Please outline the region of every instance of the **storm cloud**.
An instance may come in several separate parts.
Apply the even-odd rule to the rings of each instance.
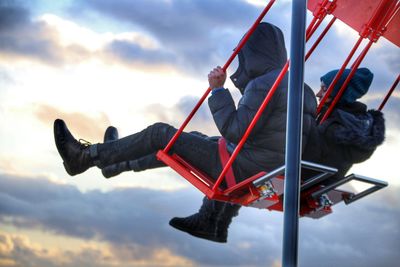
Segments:
[[[149,258],[155,253],[166,248],[174,255],[192,261],[197,265],[226,266],[271,266],[280,260],[282,226],[281,214],[248,208],[243,208],[230,229],[229,243],[225,245],[217,244],[194,238],[172,229],[167,222],[172,216],[185,216],[196,210],[202,195],[192,189],[168,192],[136,188],[117,189],[108,192],[90,191],[83,193],[73,186],[57,184],[42,178],[23,178],[3,174],[0,178],[0,221],[20,228],[35,229],[73,237],[106,242],[112,247],[116,246],[121,251],[125,249],[130,258],[143,259]],[[301,219],[300,252],[300,261],[302,266],[395,266],[400,258],[396,248],[400,247],[400,213],[398,187],[391,187],[350,206],[341,205],[335,206],[333,214],[319,220]]]
[[[161,104],[155,103],[148,106],[143,110],[144,114],[153,120],[165,122],[178,127],[180,126],[198,102],[200,98],[188,95],[179,99],[177,103],[171,107],[167,107]],[[203,132],[208,135],[220,135],[215,125],[210,111],[207,105],[207,103],[203,103],[195,115],[186,129],[186,131],[198,131]]]
[[[97,142],[103,140],[104,132],[107,127],[111,124],[108,116],[104,113],[100,113],[95,117],[88,116],[87,114],[78,112],[66,112],[57,108],[56,107],[44,104],[35,104],[32,109],[36,118],[45,125],[53,125],[54,119],[62,118],[71,129],[75,136],[83,136],[90,140],[97,140]]]
[[[139,32],[158,43],[156,47],[146,47],[133,40],[122,40],[117,38],[105,43],[103,47],[94,53],[79,45],[62,46],[57,32],[43,21],[32,19],[31,8],[18,1],[1,1],[0,6],[0,51],[8,55],[31,57],[50,64],[58,64],[72,62],[78,62],[84,58],[97,57],[107,62],[114,61],[129,65],[146,66],[169,66],[187,74],[194,75],[207,72],[211,67],[222,64],[228,57],[232,50],[263,8],[249,4],[245,1],[238,0],[230,1],[228,5],[224,0],[188,1],[173,0],[169,1],[142,0],[136,1],[118,0],[110,2],[105,0],[93,1],[72,1],[69,7],[65,7],[71,16],[84,18],[80,22],[85,26],[85,19],[93,23],[93,12],[119,23],[125,23],[132,32]],[[314,87],[318,87],[320,76],[332,69],[339,68],[356,40],[357,34],[352,36],[338,34],[338,29],[334,26],[325,38],[307,64],[306,79]],[[399,71],[399,53],[397,47],[386,41],[381,45],[374,45],[362,65],[371,68],[376,75],[373,87],[384,88],[384,81],[393,80]],[[289,20],[290,2],[277,2],[264,19],[282,28],[288,45],[290,41]],[[331,45],[339,42],[341,45]]]
[[[210,67],[223,62],[229,55],[242,36],[250,26],[261,11],[261,8],[249,4],[244,1],[235,0],[227,2],[222,0],[190,1],[179,1],[175,0],[169,1],[130,1],[120,0],[111,2],[103,0],[99,1],[75,1],[70,9],[71,14],[80,14],[83,18],[94,11],[113,20],[126,23],[156,39],[161,46],[155,51],[144,51],[127,42],[110,44],[108,50],[113,51],[122,61],[138,56],[147,62],[153,62],[155,56],[162,62],[167,59],[183,72],[195,73],[207,71]],[[271,12],[268,17],[284,21],[284,19]],[[277,4],[277,10],[281,9],[282,5]]]
[[[172,216],[187,216],[197,211],[203,195],[193,188],[171,191],[136,188],[112,188],[108,191],[92,190],[82,192],[75,186],[52,181],[67,181],[51,171],[63,169],[58,160],[51,169],[41,168],[40,173],[49,173],[51,180],[44,177],[23,177],[4,173],[9,168],[2,168],[0,175],[0,224],[5,230],[0,231],[0,265],[33,266],[133,266],[141,264],[151,266],[160,264],[180,266],[192,263],[197,266],[280,266],[282,245],[282,213],[244,208],[231,226],[228,244],[218,244],[194,238],[171,228],[167,223]],[[224,61],[262,8],[240,0],[170,1],[135,0],[66,1],[76,25],[93,29],[99,21],[89,20],[107,18],[132,34],[127,38],[117,38],[119,31],[93,53],[78,45],[62,46],[55,26],[34,17],[32,3],[30,7],[21,1],[0,1],[0,54],[7,67],[8,59],[19,58],[35,65],[38,61],[66,71],[62,64],[79,63],[79,59],[94,59],[113,64],[126,64],[132,69],[138,66],[156,67],[161,66],[173,67],[181,73],[195,76]],[[334,207],[334,213],[319,220],[301,219],[299,265],[313,267],[329,266],[357,267],[398,266],[400,242],[400,188],[391,184],[388,188],[348,206],[341,204]],[[109,116],[100,112],[98,117],[91,117],[81,112],[69,112],[56,108],[53,104],[31,104],[30,114],[44,125],[50,126],[55,117],[64,118],[74,134],[100,141],[104,130],[110,123]],[[370,91],[371,98],[366,100],[370,107],[377,107],[381,98],[399,72],[398,48],[386,43],[374,45],[362,66],[369,67],[376,75]],[[353,42],[346,36],[339,36],[337,28],[333,28],[307,65],[306,73],[307,81],[317,90],[320,76],[331,69],[339,68]],[[68,237],[106,245],[107,247],[84,248],[77,252],[66,250],[49,252],[44,243],[37,246],[26,241],[22,235],[13,235],[10,228],[49,234],[61,238]],[[161,103],[154,103],[144,110],[144,115],[154,116],[156,120],[179,126],[198,100],[195,96],[183,96],[174,106],[166,107]],[[266,19],[282,28],[289,44],[290,1],[278,1]],[[399,98],[398,94],[388,101],[384,111],[390,129],[400,129]],[[190,125],[190,130],[216,130],[207,106],[203,106]],[[0,71],[0,80],[11,85],[20,78],[9,74],[11,69],[2,67]],[[16,160],[7,153],[3,164],[10,162],[24,166],[28,161],[25,156]],[[13,140],[11,135],[3,138],[4,144],[10,140],[24,148],[31,147],[30,141]],[[159,177],[159,172],[149,172],[155,181],[172,177]],[[155,42],[146,47],[147,42],[139,42],[140,37]],[[31,131],[35,137],[44,139],[43,134]],[[38,155],[36,161],[45,161],[44,157]],[[95,35],[100,32],[98,28],[91,31]],[[394,166],[389,166],[394,173]],[[59,261],[66,258],[70,261]]]
[[[23,5],[18,1],[13,1],[5,0],[0,2],[0,52],[4,55],[19,57],[27,57],[52,64],[57,64],[63,61],[63,56],[60,47],[53,42],[57,34],[44,23],[39,21],[32,21],[30,9]]]
[[[123,62],[127,64],[137,64],[144,63],[148,65],[169,65],[174,64],[175,57],[172,53],[168,53],[164,51],[157,49],[146,49],[135,43],[129,41],[115,40],[108,44],[104,49],[104,53],[112,57],[114,57],[118,60]]]

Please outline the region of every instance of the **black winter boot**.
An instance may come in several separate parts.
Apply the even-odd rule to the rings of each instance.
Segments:
[[[112,126],[109,126],[106,130],[104,136],[104,143],[111,141],[117,140],[119,138],[118,129]],[[116,164],[112,164],[114,165],[107,166],[103,168],[102,169],[102,173],[105,178],[109,178],[117,175],[121,173],[117,171],[115,169]]]
[[[111,141],[117,140],[119,138],[119,134],[117,128],[112,126],[109,126],[106,130],[104,136],[104,143]]]
[[[213,200],[209,200],[209,199],[205,197],[202,205],[199,212],[187,217],[181,218],[175,217],[170,220],[169,224],[173,227],[177,229],[188,233],[194,236],[216,242],[223,243],[227,243],[227,236],[218,236],[218,229],[217,225],[219,220],[219,215],[224,208],[226,203]]]
[[[241,207],[240,205],[228,203],[224,203],[224,205],[218,217],[217,228],[217,237],[222,240],[226,240],[224,241],[226,242],[228,235],[228,228],[231,223],[234,216],[235,218],[238,214],[238,212]]]
[[[95,166],[94,160],[97,155],[96,145],[87,144],[83,144],[76,140],[71,134],[63,120],[57,119],[54,123],[54,136],[57,149],[61,157],[62,157],[64,166],[68,174],[72,176],[79,174],[85,171],[89,168]]]

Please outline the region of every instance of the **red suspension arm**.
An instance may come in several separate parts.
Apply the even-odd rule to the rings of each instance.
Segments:
[[[314,16],[312,20],[306,30],[306,39],[309,39],[310,33],[312,30],[318,19],[318,17]]]
[[[321,41],[325,36],[326,34],[330,29],[333,24],[336,20],[336,17],[333,17],[327,26],[324,30],[320,35],[313,45],[307,53],[305,57],[305,61],[309,60],[308,59],[314,51]]]
[[[256,20],[250,29],[241,40],[236,48],[228,60],[223,67],[223,70],[226,71],[226,70],[247,41],[255,30],[258,25],[267,13],[272,6],[276,0],[271,0]],[[212,89],[209,87],[203,95],[197,104],[175,134],[171,139],[163,151],[167,154],[171,148],[185,128],[202,104]]]
[[[227,172],[236,158],[247,139],[263,112],[279,85],[281,81],[287,72],[289,67],[289,61],[287,61],[274,83],[261,105],[259,109],[255,115],[247,129],[242,138],[236,147],[224,168],[221,173],[212,189],[213,191],[217,190],[219,186],[223,180]]]
[[[340,99],[351,79],[364,58],[369,50],[373,43],[373,41],[369,41],[369,42],[357,59],[352,66],[350,73],[344,82],[339,91],[333,100],[329,107],[327,111],[324,115],[320,123],[324,122],[329,116]]]
[[[378,110],[381,111],[384,107],[386,103],[392,94],[398,84],[400,80],[400,75],[398,75],[397,78],[390,89],[382,102],[379,107]]]
[[[340,69],[333,80],[328,88],[326,93],[322,99],[317,109],[317,113],[318,115],[321,111],[323,106],[327,100],[333,90],[334,87],[338,81],[340,77],[344,71],[349,62],[360,45],[364,37],[360,36],[353,48],[348,56]]]
[[[336,0],[324,0],[320,5],[319,9],[313,11],[313,15],[314,15],[313,19],[309,25],[306,31],[306,42],[308,41],[320,25],[327,15],[332,13],[336,7]]]
[[[317,29],[321,24],[326,15],[325,15],[323,16],[322,17],[322,18],[318,20],[312,28],[307,28],[306,38],[306,42],[308,41],[315,32]]]

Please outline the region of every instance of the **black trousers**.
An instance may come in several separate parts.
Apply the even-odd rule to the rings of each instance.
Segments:
[[[165,123],[156,123],[139,132],[113,141],[97,145],[98,159],[98,167],[103,168],[110,165],[124,163],[123,165],[129,170],[139,171],[166,166],[162,162],[157,160],[155,155],[160,149],[164,149],[177,130],[173,127]],[[179,137],[171,149],[171,153],[176,153],[197,168],[205,173],[210,177],[216,179],[222,171],[222,167],[219,156],[217,141],[199,133],[191,133],[183,132]],[[235,175],[239,174],[235,166],[233,166]]]

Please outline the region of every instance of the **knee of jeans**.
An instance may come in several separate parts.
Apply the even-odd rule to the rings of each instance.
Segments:
[[[162,129],[171,127],[173,127],[168,124],[163,122],[157,122],[148,127],[155,129]]]
[[[170,125],[166,123],[160,122],[158,122],[148,127],[151,129],[151,140],[153,140],[153,142],[157,142],[158,144],[163,146],[167,144],[172,137],[173,135],[176,131],[176,129]]]

